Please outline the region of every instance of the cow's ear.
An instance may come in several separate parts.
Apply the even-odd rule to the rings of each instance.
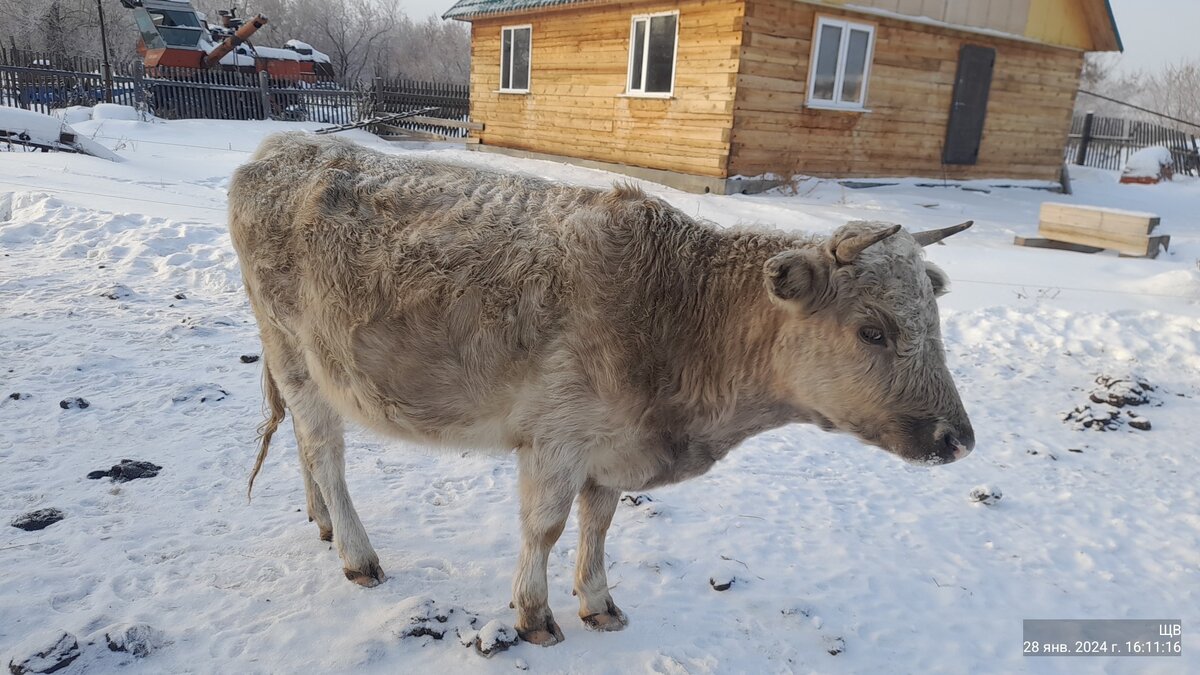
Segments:
[[[821,253],[812,249],[802,249],[783,252],[769,259],[764,266],[765,281],[769,292],[779,300],[799,303],[810,311],[814,311],[823,305],[829,294],[829,263]]]
[[[932,285],[935,297],[941,297],[950,291],[950,281],[948,276],[942,269],[930,262],[925,261],[926,272]]]

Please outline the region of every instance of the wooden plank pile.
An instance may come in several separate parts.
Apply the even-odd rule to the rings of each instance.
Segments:
[[[1058,249],[1089,253],[1105,250],[1115,250],[1125,257],[1155,258],[1160,251],[1169,247],[1170,235],[1151,235],[1160,222],[1159,217],[1152,214],[1089,206],[1081,206],[1047,202],[1041,206],[1038,238],[1016,237],[1014,244],[1023,246]]]

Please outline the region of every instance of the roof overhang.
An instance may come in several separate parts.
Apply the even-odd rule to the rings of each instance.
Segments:
[[[1093,47],[1091,51],[1113,51],[1124,52],[1124,47],[1112,8],[1110,0],[1084,0],[1083,5],[1084,13],[1093,42]]]
[[[604,0],[459,0],[453,6],[442,15],[442,19],[453,19],[465,21],[470,21],[479,18],[513,14],[563,7],[573,5],[596,4],[604,4]]]

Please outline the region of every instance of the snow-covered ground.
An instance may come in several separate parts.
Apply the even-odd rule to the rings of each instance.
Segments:
[[[551,601],[567,639],[549,650],[522,644],[486,660],[461,644],[453,626],[501,637],[514,618],[508,603],[519,538],[513,457],[432,452],[352,431],[347,454],[350,488],[390,580],[368,591],[344,580],[336,554],[307,519],[291,434],[282,434],[249,504],[244,491],[261,414],[260,363],[241,363],[260,349],[225,225],[225,191],[230,173],[267,132],[304,125],[252,122],[98,120],[74,125],[128,159],[120,164],[69,154],[0,153],[0,522],[0,659],[24,658],[66,631],[78,638],[82,655],[63,672],[493,672],[828,673],[1199,672],[1200,612],[1200,181],[1185,178],[1158,186],[1119,186],[1113,173],[1075,169],[1073,197],[1027,189],[923,187],[913,180],[861,191],[811,179],[791,190],[753,196],[692,195],[645,185],[687,212],[727,225],[746,221],[826,233],[849,219],[888,219],[917,230],[975,219],[975,228],[927,251],[956,284],[942,303],[948,358],[978,435],[978,449],[965,461],[935,469],[915,468],[853,440],[805,427],[787,427],[750,440],[704,477],[621,504],[608,540],[609,580],[632,625],[617,635],[584,631],[570,589],[577,532],[572,523],[550,558]],[[1044,199],[1159,213],[1173,247],[1157,261],[1013,247],[1012,236],[1035,234],[1038,207]],[[1181,618],[1185,638],[1181,658],[1034,658],[1021,655],[1024,618]],[[1137,409],[1153,429],[1080,430],[1061,415],[1087,402],[1097,376],[1130,374],[1153,385],[1152,402]],[[616,178],[603,172],[443,148],[389,146],[363,132],[353,138],[391,152],[410,152],[603,187]],[[149,624],[157,649],[143,659],[108,649],[103,636],[113,624]],[[164,467],[157,477],[120,483],[85,478],[124,459],[148,460]],[[34,533],[8,527],[11,518],[46,507],[60,508],[66,519]],[[414,619],[449,629],[442,640],[410,634]],[[970,501],[979,485],[1004,494],[990,505]],[[87,409],[59,407],[72,396],[88,400]],[[717,593],[709,583],[731,579],[731,589]]]

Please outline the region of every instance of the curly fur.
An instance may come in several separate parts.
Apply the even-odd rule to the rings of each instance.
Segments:
[[[969,436],[970,426],[944,362],[935,297],[946,281],[903,230],[863,249],[841,243],[876,232],[885,225],[855,221],[827,238],[752,228],[718,229],[626,184],[607,190],[583,189],[532,178],[370,152],[338,138],[286,134],[269,137],[234,177],[230,189],[230,229],[262,336],[266,366],[296,422],[309,489],[310,517],[331,522],[351,579],[373,578],[378,563],[345,493],[340,462],[342,417],[418,442],[487,449],[518,448],[522,480],[522,515],[526,544],[514,592],[521,630],[545,640],[556,639],[545,598],[545,557],[576,494],[587,495],[602,526],[591,523],[578,582],[583,610],[615,620],[602,578],[603,533],[619,490],[643,489],[700,475],[746,437],[789,422],[809,422],[855,434],[911,460],[947,461],[938,430]],[[857,335],[865,324],[886,330],[886,347],[865,346]],[[279,416],[269,385],[272,414],[263,436],[262,455]]]

